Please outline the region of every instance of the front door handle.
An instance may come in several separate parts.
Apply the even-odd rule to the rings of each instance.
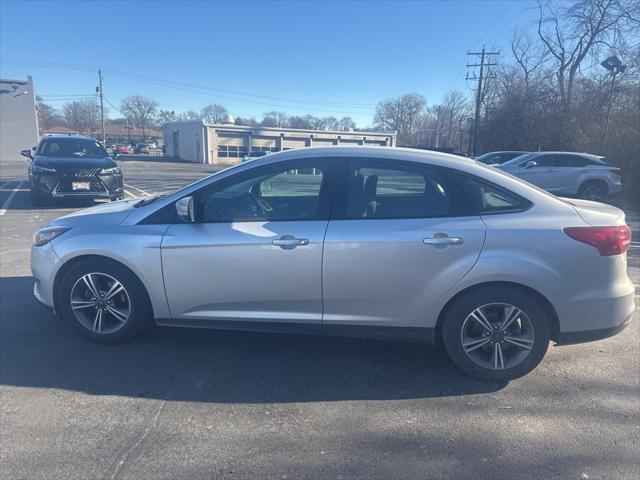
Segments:
[[[297,238],[292,235],[284,235],[277,239],[272,240],[272,244],[277,246],[293,248],[297,246],[303,246],[309,244],[309,240],[304,238]]]
[[[435,245],[460,245],[464,243],[464,239],[461,237],[450,237],[445,234],[436,234],[433,236],[422,239],[424,244]]]

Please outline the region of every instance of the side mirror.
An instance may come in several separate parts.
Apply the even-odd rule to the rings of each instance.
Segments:
[[[527,169],[535,167],[538,165],[536,161],[530,160],[524,166],[525,169]]]
[[[196,223],[195,215],[194,200],[192,196],[188,196],[181,199],[176,202],[175,206],[177,214],[185,223]]]
[[[30,149],[25,149],[27,150],[22,150],[20,153],[21,155],[30,159],[31,161],[33,158],[33,157]]]

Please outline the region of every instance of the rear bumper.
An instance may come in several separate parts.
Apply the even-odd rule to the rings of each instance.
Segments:
[[[576,332],[567,332],[561,333],[557,345],[565,345],[590,342],[608,338],[618,334],[622,331],[632,322],[633,314],[627,317],[623,322],[618,325],[611,327],[602,329]]]

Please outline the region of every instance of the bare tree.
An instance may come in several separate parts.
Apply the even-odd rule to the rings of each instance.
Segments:
[[[161,110],[160,110],[158,114],[158,118],[157,119],[159,124],[162,125],[166,123],[172,122],[177,120],[177,115],[176,117],[175,111]]]
[[[573,119],[572,111],[574,87],[580,68],[587,56],[602,46],[606,46],[610,49],[615,49],[619,38],[616,34],[620,32],[629,20],[629,13],[633,0],[583,0],[559,5],[553,4],[548,0],[538,0],[538,35],[549,52],[557,82],[559,95],[565,119],[565,129],[569,130]]]
[[[178,116],[178,120],[183,121],[203,120],[200,114],[199,113],[192,110],[188,111],[183,113],[179,115]]]
[[[426,102],[425,98],[418,94],[414,93],[403,95],[397,98],[385,100],[377,104],[374,120],[374,127],[389,130],[395,130],[398,134],[398,145],[411,145],[411,139],[417,118],[424,113]]]
[[[348,116],[339,119],[336,126],[336,130],[347,131],[357,128],[356,127],[356,123]]]
[[[287,114],[282,112],[272,111],[264,114],[263,119],[260,123],[261,126],[268,127],[281,128],[287,125],[288,118]]]
[[[218,124],[226,122],[229,114],[225,107],[217,104],[211,104],[204,107],[201,111],[201,118],[206,122],[212,124]]]
[[[146,136],[145,130],[150,127],[157,113],[158,102],[150,98],[139,95],[127,96],[121,100],[120,109],[121,113],[132,120],[137,127],[143,129],[143,140]]]
[[[96,99],[91,98],[71,102],[66,104],[63,108],[63,113],[65,121],[68,127],[80,133],[91,133],[97,130],[100,120],[100,107]]]
[[[56,108],[44,102],[40,96],[36,96],[36,104],[38,123],[39,128],[41,133],[46,130],[62,123],[64,120]]]

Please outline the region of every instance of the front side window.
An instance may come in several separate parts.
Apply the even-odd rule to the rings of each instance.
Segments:
[[[198,199],[199,216],[203,222],[275,221],[311,220],[326,218],[327,214],[321,200],[327,179],[329,162],[322,159],[318,160],[271,165],[240,174],[234,179],[223,181],[223,185],[204,192]]]
[[[363,218],[428,218],[449,216],[452,209],[452,189],[443,172],[437,169],[424,166],[389,162],[363,161],[357,160],[352,162],[348,175],[345,216],[350,219]]]

